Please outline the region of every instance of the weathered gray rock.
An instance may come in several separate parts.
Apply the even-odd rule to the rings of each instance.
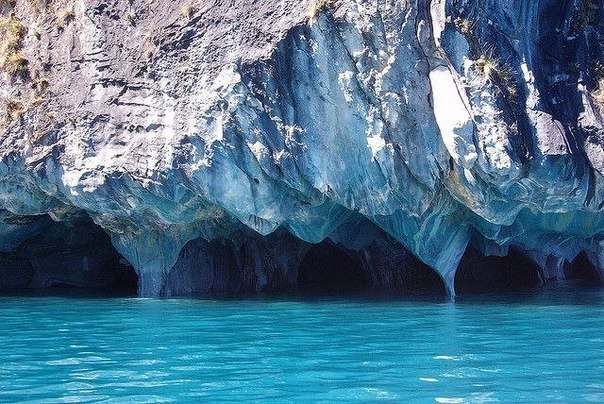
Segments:
[[[604,8],[600,1],[514,0],[337,1],[309,20],[310,1],[217,1],[209,2],[126,0],[55,1],[47,10],[34,11],[30,2],[18,0],[14,12],[28,29],[22,51],[29,62],[28,73],[15,77],[3,72],[0,98],[22,106],[22,114],[4,124],[0,141],[1,252],[12,250],[43,230],[36,221],[16,225],[20,218],[47,215],[60,222],[85,213],[109,234],[115,247],[139,273],[139,294],[146,295],[265,290],[296,287],[299,267],[314,244],[327,240],[355,257],[367,254],[374,242],[374,258],[359,261],[370,285],[404,288],[421,266],[407,251],[437,271],[449,292],[454,295],[455,273],[467,247],[486,255],[504,255],[512,246],[539,265],[541,279],[566,276],[562,267],[583,252],[604,275],[604,120],[601,100],[593,96],[604,73]],[[73,3],[73,18],[63,18]],[[351,226],[363,236],[356,242]]]

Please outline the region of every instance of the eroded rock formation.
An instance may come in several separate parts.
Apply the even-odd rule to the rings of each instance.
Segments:
[[[319,278],[332,285],[413,289],[433,278],[432,267],[450,294],[455,295],[456,270],[467,249],[470,257],[520,255],[538,268],[537,281],[569,278],[569,264],[580,254],[595,267],[596,280],[604,275],[604,5],[598,0],[473,0],[270,1],[58,0],[2,2],[2,70],[0,93],[4,117],[0,148],[0,243],[6,255],[43,233],[42,217],[69,224],[72,217],[88,217],[109,235],[114,246],[139,275],[139,294],[148,296],[221,291],[262,291],[313,286]],[[347,265],[352,272],[339,276],[308,271],[322,253]],[[460,278],[480,279],[480,268],[473,267]],[[315,244],[337,248],[340,253],[316,252]],[[334,274],[343,270],[333,263]]]

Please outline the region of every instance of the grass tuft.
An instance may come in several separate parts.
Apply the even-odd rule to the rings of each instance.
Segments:
[[[458,29],[464,36],[469,37],[473,36],[476,23],[466,18],[462,18],[460,17],[456,19],[455,19],[454,23],[455,25]]]
[[[67,25],[75,19],[75,12],[73,6],[69,6],[59,11],[57,15],[57,27],[59,30],[63,30]]]
[[[12,52],[0,61],[2,69],[7,72],[10,76],[14,76],[27,73],[28,69],[28,60],[24,57],[22,53],[18,52]]]
[[[483,55],[475,61],[475,63],[478,69],[488,81],[494,84],[498,88],[505,91],[509,95],[514,96],[517,94],[517,90],[510,68],[499,60],[491,56]]]
[[[604,78],[602,78],[598,81],[598,85],[597,87],[591,94],[593,99],[598,106],[600,108],[604,110]]]
[[[315,0],[310,6],[308,12],[308,18],[310,25],[314,24],[321,13],[327,11],[331,9],[335,6],[335,0]]]
[[[180,13],[181,17],[188,19],[189,19],[197,12],[197,8],[194,4],[190,3],[186,3],[182,8]]]
[[[23,103],[17,100],[9,100],[5,102],[5,117],[8,122],[19,120],[25,112],[25,107]]]
[[[28,62],[21,52],[22,43],[27,31],[20,19],[13,14],[7,18],[0,18],[0,69],[6,72],[11,76],[27,73]]]
[[[5,47],[10,50],[15,50],[20,48],[22,41],[26,34],[27,30],[19,18],[13,14],[7,18],[0,18],[0,39]]]

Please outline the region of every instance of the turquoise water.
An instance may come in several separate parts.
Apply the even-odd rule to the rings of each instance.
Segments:
[[[250,401],[300,402],[317,401],[402,401],[450,402],[499,400],[516,402],[575,401],[604,401],[604,293],[600,291],[570,291],[563,292],[549,291],[497,299],[482,297],[455,303],[439,301],[383,301],[355,299],[307,300],[261,300],[231,301],[45,297],[0,297],[0,401],[64,402],[69,401]]]

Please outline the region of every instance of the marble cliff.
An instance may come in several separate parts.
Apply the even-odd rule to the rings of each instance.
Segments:
[[[0,289],[74,285],[85,286],[121,284],[129,267],[135,270],[140,296],[273,291],[386,289],[397,291],[437,290],[450,293],[501,286],[519,287],[580,277],[598,283],[604,275],[604,6],[601,0],[53,0],[0,0]]]

